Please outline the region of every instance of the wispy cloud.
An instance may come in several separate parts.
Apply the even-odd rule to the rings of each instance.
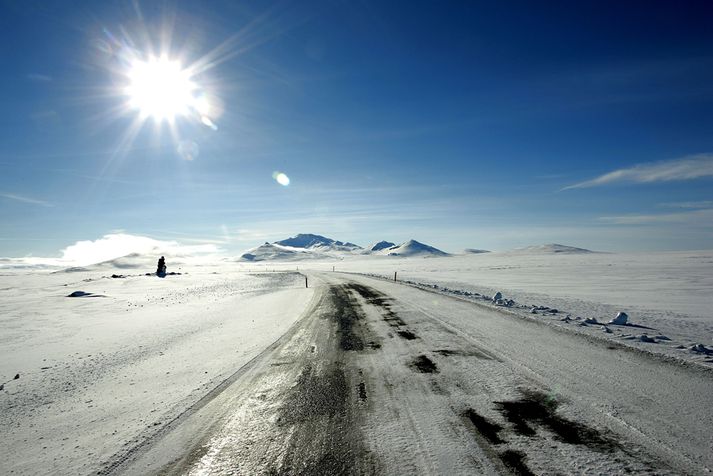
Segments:
[[[28,75],[27,73],[27,78],[32,81],[43,82],[49,82],[53,80],[51,76],[43,74],[35,73],[29,73]]]
[[[675,213],[659,214],[644,214],[628,215],[600,217],[599,219],[604,222],[615,225],[641,225],[664,224],[692,225],[708,227],[713,226],[713,208],[709,209],[695,210]]]
[[[43,206],[46,207],[54,207],[54,204],[46,201],[40,200],[35,199],[15,194],[9,193],[0,193],[0,197],[7,199],[25,203]]]
[[[696,179],[706,177],[713,177],[713,154],[699,154],[671,160],[640,164],[629,168],[618,169],[595,178],[565,187],[561,190],[592,187],[614,183],[623,182],[646,183],[676,181]]]
[[[675,202],[662,203],[658,206],[669,208],[692,209],[696,209],[713,208],[713,201],[709,200],[705,200],[701,201]]]

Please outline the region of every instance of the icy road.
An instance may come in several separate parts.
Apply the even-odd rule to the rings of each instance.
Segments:
[[[309,275],[316,292],[305,314],[286,334],[206,397],[140,445],[116,455],[103,469],[108,474],[555,474],[707,474],[713,466],[713,379],[708,371],[680,365],[517,318],[470,303],[387,281],[336,273],[314,273]]]

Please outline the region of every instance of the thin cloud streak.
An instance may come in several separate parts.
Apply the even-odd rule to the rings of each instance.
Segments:
[[[639,225],[662,224],[684,224],[688,226],[696,226],[711,227],[713,223],[713,208],[675,213],[660,214],[625,215],[617,216],[599,217],[600,221],[615,225]]]
[[[7,199],[30,204],[38,205],[46,207],[54,207],[55,205],[49,202],[45,201],[22,196],[16,194],[6,193],[0,193],[0,197],[6,198]]]
[[[678,202],[672,202],[659,204],[659,206],[669,208],[692,209],[696,209],[713,208],[713,201],[709,200],[704,200],[702,201]]]
[[[579,188],[587,188],[621,182],[646,183],[689,180],[707,177],[713,177],[713,154],[699,154],[671,160],[636,165],[629,168],[619,169],[589,180],[565,187],[561,191]]]

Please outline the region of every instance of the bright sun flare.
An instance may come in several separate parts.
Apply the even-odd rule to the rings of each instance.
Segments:
[[[128,72],[129,84],[125,91],[129,98],[129,107],[138,110],[143,117],[151,117],[158,121],[165,120],[171,121],[177,116],[187,114],[198,106],[194,93],[197,87],[191,80],[190,73],[182,67],[178,61],[172,61],[163,56],[158,58],[151,58],[147,61],[134,60]]]

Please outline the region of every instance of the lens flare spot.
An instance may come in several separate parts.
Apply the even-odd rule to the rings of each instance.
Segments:
[[[288,186],[290,183],[290,179],[285,173],[277,171],[273,173],[273,178],[275,179],[277,183],[283,186]]]
[[[198,157],[199,153],[199,147],[197,143],[193,141],[189,140],[185,140],[180,142],[177,148],[177,152],[182,159],[189,161],[191,161]]]
[[[201,122],[206,126],[210,128],[215,131],[219,128],[217,126],[209,117],[205,116],[201,116]]]

